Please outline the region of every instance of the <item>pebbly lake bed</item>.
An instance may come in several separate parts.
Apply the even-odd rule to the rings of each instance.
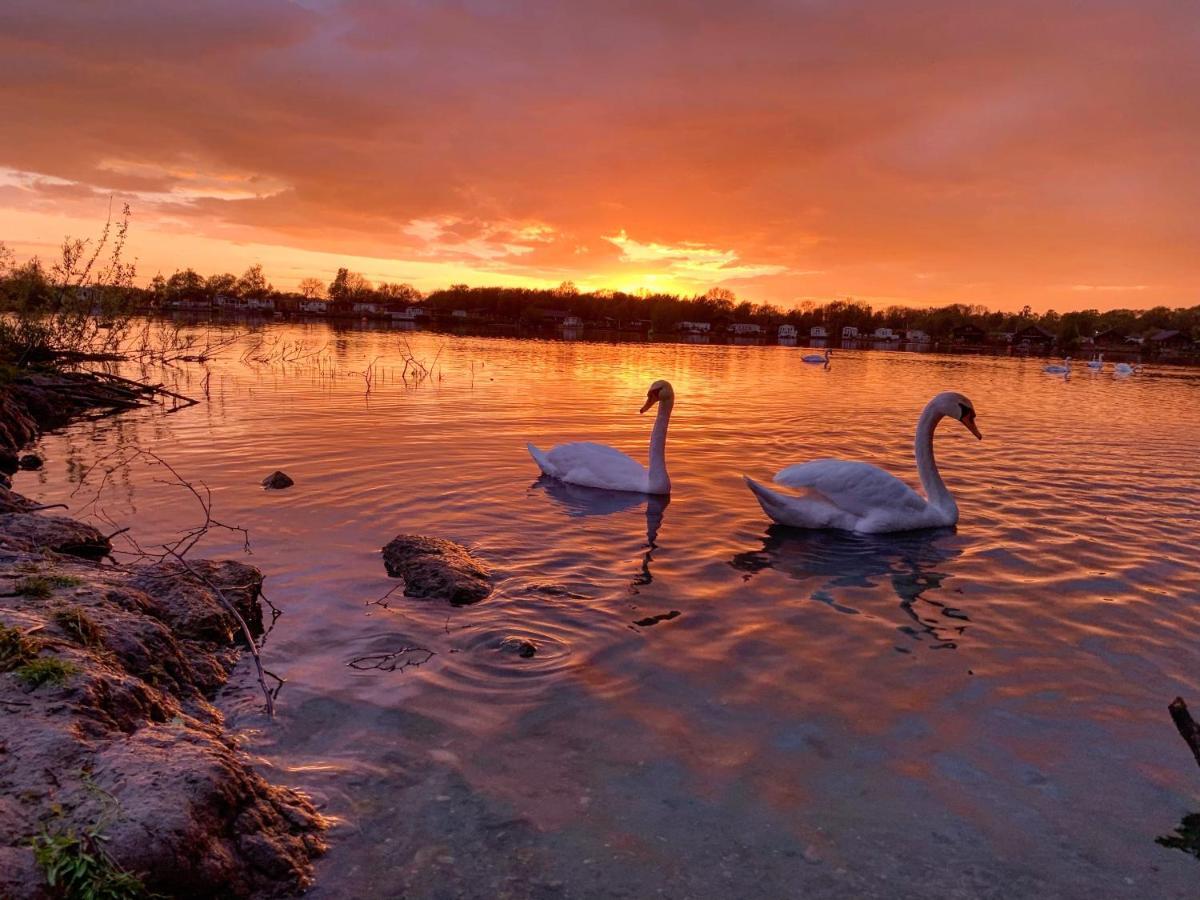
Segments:
[[[96,523],[128,524],[144,546],[197,524],[197,506],[140,456],[101,479],[106,462],[146,448],[213,493],[214,515],[250,531],[250,556],[236,534],[211,531],[197,553],[247,561],[263,570],[267,595],[283,612],[263,649],[268,668],[286,678],[275,721],[265,719],[249,661],[244,659],[220,703],[264,773],[309,795],[335,823],[312,896],[761,897],[1196,896],[1200,860],[1155,842],[1200,808],[1200,775],[1165,711],[1175,694],[1199,699],[1200,556],[1200,372],[1165,368],[1126,378],[1077,370],[1069,380],[1043,374],[1041,360],[841,351],[828,368],[801,364],[797,348],[504,340],[282,324],[243,333],[213,362],[174,369],[175,389],[205,401],[170,414],[157,407],[74,424],[41,440],[46,468],[17,475],[16,490]],[[944,422],[935,442],[939,466],[962,511],[958,529],[868,538],[770,527],[740,475],[766,479],[785,464],[828,455],[874,462],[916,485],[912,440],[918,412],[933,393],[952,388],[974,400],[984,441]],[[669,378],[677,395],[666,452],[674,489],[669,501],[567,488],[540,478],[524,443],[601,440],[644,460],[651,422],[636,413],[652,380]],[[495,593],[462,608],[393,594],[378,551],[402,531],[463,542],[495,570]],[[287,491],[263,491],[260,478],[279,468],[296,480]],[[436,366],[432,378],[413,380],[406,356]]]

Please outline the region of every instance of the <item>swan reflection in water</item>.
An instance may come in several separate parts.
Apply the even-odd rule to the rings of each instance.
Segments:
[[[875,587],[876,580],[887,576],[899,601],[899,607],[911,622],[903,622],[897,629],[917,641],[931,639],[933,649],[954,649],[970,621],[963,610],[925,595],[940,588],[947,577],[946,564],[962,552],[950,544],[956,533],[948,528],[882,535],[860,535],[846,532],[806,530],[773,525],[767,529],[761,549],[735,554],[729,563],[748,580],[767,568],[775,570],[805,584],[815,583],[810,597],[846,614],[860,614],[859,609],[837,602],[838,589]],[[910,652],[906,647],[896,647],[902,652]]]
[[[637,588],[652,583],[653,579],[650,568],[657,545],[656,540],[663,521],[665,509],[670,503],[670,495],[651,495],[625,491],[613,491],[575,485],[544,475],[531,484],[533,489],[541,490],[571,517],[606,516],[635,509],[645,503],[646,527],[646,542],[641,562],[640,572],[634,576],[630,589],[632,593],[637,593]]]

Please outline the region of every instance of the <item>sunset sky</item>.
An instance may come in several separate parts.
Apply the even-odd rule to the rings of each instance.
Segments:
[[[375,280],[408,281],[425,290],[453,283],[550,285],[570,278],[580,286],[696,292],[721,284],[747,299],[784,305],[851,295],[878,304],[982,303],[995,308],[1075,309],[1200,304],[1200,7],[1194,2],[928,2],[800,0],[789,2],[405,2],[245,0],[202,2],[4,0],[0,10],[0,238],[21,256],[52,256],[63,236],[96,234],[112,195],[133,205],[132,249],[142,279],[190,265],[207,274],[260,262],[279,289],[346,264]]]

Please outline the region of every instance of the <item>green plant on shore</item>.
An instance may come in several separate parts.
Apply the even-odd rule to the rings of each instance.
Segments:
[[[73,606],[58,608],[54,613],[54,621],[70,637],[78,643],[88,647],[98,647],[102,642],[102,632],[100,628],[82,608]]]
[[[33,575],[25,578],[18,582],[15,587],[16,593],[34,599],[48,599],[56,588],[79,586],[83,583],[81,579],[73,576],[51,574],[53,575]]]
[[[47,683],[57,686],[65,684],[73,674],[78,673],[79,669],[74,663],[55,657],[44,657],[35,659],[15,669],[15,675],[32,688],[37,688]]]
[[[7,672],[18,668],[34,660],[39,649],[37,643],[18,629],[0,625],[0,672]]]

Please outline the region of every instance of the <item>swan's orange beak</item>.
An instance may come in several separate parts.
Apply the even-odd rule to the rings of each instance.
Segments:
[[[652,406],[659,401],[659,391],[656,390],[648,392],[647,399],[645,403],[640,410],[638,414],[643,414]]]
[[[975,435],[977,439],[982,440],[983,436],[977,426],[974,415],[963,419],[962,422],[971,433]]]

